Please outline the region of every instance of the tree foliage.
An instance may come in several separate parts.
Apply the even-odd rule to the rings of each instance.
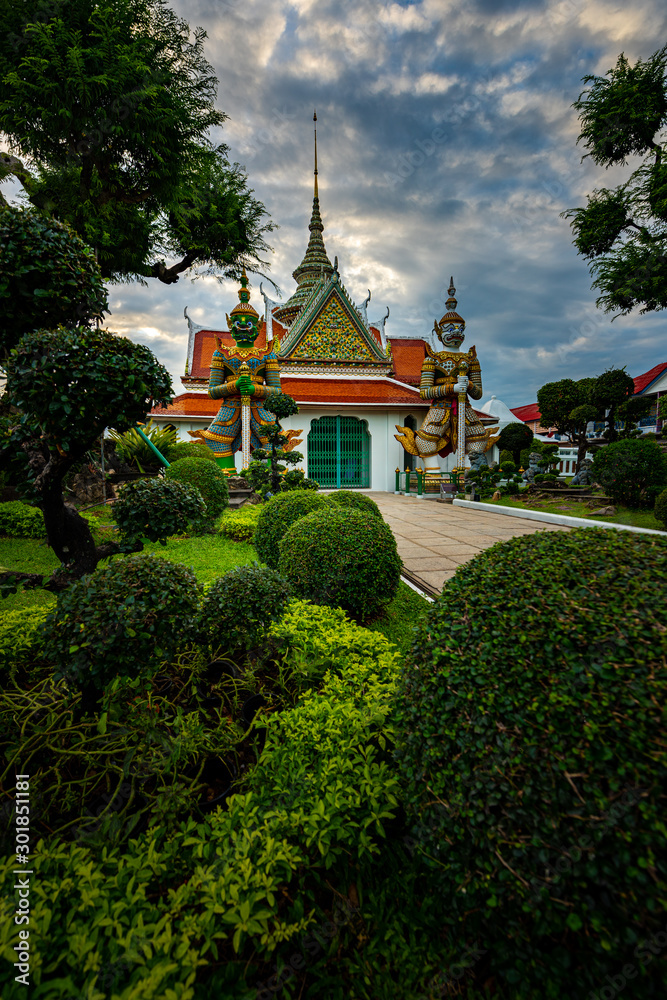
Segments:
[[[589,422],[598,416],[599,408],[593,404],[591,396],[595,379],[587,378],[576,381],[567,379],[545,384],[537,393],[542,425],[555,427],[558,432],[568,437],[571,442],[577,446],[577,469],[585,456],[587,448],[586,428]]]
[[[95,250],[104,278],[119,279],[156,277],[167,284],[177,281],[180,273],[194,267],[234,274],[242,265],[255,266],[267,246],[263,238],[273,227],[264,221],[265,211],[249,189],[244,171],[227,159],[227,147],[213,142],[210,130],[221,128],[227,116],[215,107],[217,81],[204,55],[204,30],[194,31],[160,0],[57,0],[42,17],[28,2],[1,5],[0,19],[0,128],[9,139],[13,154],[0,154],[0,177],[11,175],[19,180],[32,204],[66,222]],[[165,258],[177,258],[170,266]]]
[[[0,363],[4,360],[23,335],[37,328],[50,329],[69,322],[84,324],[108,311],[107,295],[94,254],[69,228],[36,212],[0,203],[0,257],[2,264],[0,275]]]
[[[667,307],[667,164],[663,163],[664,141],[659,135],[667,122],[667,49],[666,45],[645,61],[639,60],[633,67],[621,53],[616,65],[602,77],[587,75],[583,81],[590,85],[573,104],[579,113],[582,130],[579,138],[596,164],[604,166],[625,165],[630,157],[641,157],[642,161],[626,182],[613,189],[601,188],[588,196],[587,205],[562,213],[570,219],[576,248],[589,262],[594,287],[601,292],[596,304],[606,311],[625,315],[640,305],[642,313]]]
[[[533,433],[529,427],[524,423],[519,421],[510,423],[503,427],[496,443],[500,450],[508,450],[511,454],[517,466],[520,464],[520,453],[523,448],[529,447],[533,439]]]

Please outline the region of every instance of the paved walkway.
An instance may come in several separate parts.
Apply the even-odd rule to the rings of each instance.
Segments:
[[[453,576],[456,568],[496,542],[517,536],[532,534],[538,531],[569,531],[567,527],[489,512],[467,509],[430,500],[378,492],[368,493],[377,504],[395,536],[399,554],[408,573],[417,581],[421,581],[430,592],[440,591],[444,583]]]

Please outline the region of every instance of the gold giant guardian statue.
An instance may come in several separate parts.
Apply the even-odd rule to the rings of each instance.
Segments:
[[[431,404],[421,428],[415,431],[408,427],[395,426],[400,433],[395,436],[409,454],[424,458],[438,454],[443,457],[458,451],[462,461],[465,454],[472,456],[485,454],[496,440],[491,429],[484,428],[468,400],[479,400],[483,394],[480,366],[474,345],[466,352],[459,351],[464,338],[465,321],[456,311],[457,302],[452,278],[450,278],[449,297],[446,302],[447,311],[440,321],[434,322],[434,332],[444,347],[443,351],[434,351],[426,344],[426,356],[421,369],[420,396]],[[464,428],[464,441],[460,442],[459,428]]]

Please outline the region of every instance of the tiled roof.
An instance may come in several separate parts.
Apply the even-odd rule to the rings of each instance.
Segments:
[[[526,422],[540,419],[541,415],[537,403],[533,403],[521,407],[511,408],[511,412],[516,416],[519,421]]]
[[[634,378],[635,394],[641,393],[667,369],[667,362],[663,362],[655,366],[647,372]]]
[[[425,341],[419,338],[388,338],[392,351],[395,378],[402,382],[419,386],[421,377],[421,370],[425,355]]]
[[[281,382],[283,391],[294,398],[301,405],[369,406],[426,408],[428,404],[421,400],[417,392],[400,385],[391,379],[317,378],[292,378],[283,375]],[[153,416],[181,415],[195,417],[213,417],[218,412],[220,401],[210,399],[202,393],[186,392],[175,397],[171,408],[155,407],[151,412]]]

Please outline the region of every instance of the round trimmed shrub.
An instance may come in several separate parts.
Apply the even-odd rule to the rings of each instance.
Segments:
[[[656,499],[654,510],[654,515],[657,520],[664,525],[665,529],[667,529],[667,488]]]
[[[345,507],[339,509],[330,505],[298,520],[287,530],[280,546],[279,571],[292,586],[297,595],[319,604],[341,607],[357,618],[363,618],[378,611],[394,597],[400,580],[401,564],[394,537],[388,525],[375,515]]]
[[[481,942],[502,993],[521,984],[521,1000],[570,997],[584,1000],[627,964],[642,969],[631,990],[633,997],[661,996],[659,962],[638,962],[636,948],[665,930],[663,902],[667,888],[667,834],[664,823],[664,789],[667,782],[667,752],[662,715],[667,689],[667,606],[657,596],[667,588],[667,539],[615,530],[581,529],[567,533],[538,533],[497,544],[457,570],[418,627],[396,694],[396,758],[404,782],[405,802],[433,884],[443,900],[442,919],[455,939],[465,919],[466,936]]]
[[[222,645],[227,651],[247,650],[259,644],[273,622],[280,618],[292,594],[290,586],[275,570],[255,564],[236,567],[215,581],[206,591],[200,615],[199,635],[212,652]]]
[[[656,442],[639,438],[616,441],[597,450],[594,455],[592,469],[593,478],[601,485],[615,503],[622,504],[632,509],[652,509],[657,496],[667,487],[667,457]]]
[[[71,686],[82,689],[85,700],[93,699],[116,675],[132,677],[148,672],[162,660],[171,656],[180,644],[191,638],[199,609],[201,588],[192,569],[151,554],[141,554],[117,559],[76,582],[58,596],[56,608],[45,620],[45,644],[57,665],[59,677],[64,677]]]
[[[226,477],[216,463],[203,458],[188,457],[177,460],[166,469],[165,475],[168,480],[174,480],[194,486],[200,491],[206,505],[206,513],[201,521],[194,524],[195,528],[205,528],[210,526],[228,506],[229,499],[228,486]]]
[[[190,523],[204,517],[207,509],[199,489],[182,481],[157,478],[148,478],[121,485],[112,508],[113,517],[122,535],[127,539],[144,538],[164,544],[170,536],[184,532]]]
[[[165,454],[165,458],[172,464],[184,458],[201,458],[205,460],[215,462],[215,454],[203,443],[178,441],[169,447]]]
[[[338,490],[328,495],[329,499],[333,502],[345,507],[359,510],[370,514],[383,520],[379,507],[370,497],[351,490]]]
[[[42,539],[47,537],[43,514],[41,509],[19,501],[0,502],[0,535],[5,535],[13,537]]]
[[[330,509],[331,505],[326,497],[312,490],[296,490],[278,494],[270,499],[263,505],[256,527],[253,542],[260,560],[273,569],[277,569],[280,555],[279,546],[285,533],[294,522],[316,510],[325,508]]]

